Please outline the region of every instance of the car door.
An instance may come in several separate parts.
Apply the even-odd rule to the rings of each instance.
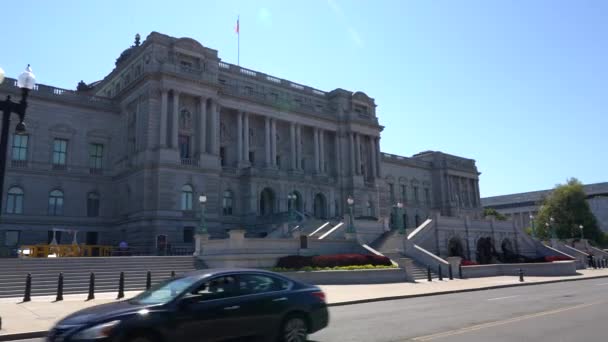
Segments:
[[[218,341],[228,338],[239,337],[244,330],[243,323],[243,311],[239,302],[239,295],[236,277],[232,275],[223,275],[204,282],[184,297],[178,305],[175,328],[177,333],[177,341]]]
[[[291,282],[267,274],[253,273],[242,273],[237,276],[239,286],[241,311],[242,322],[244,329],[250,332],[250,335],[265,335],[278,331],[281,319],[290,306],[289,288],[291,287]]]

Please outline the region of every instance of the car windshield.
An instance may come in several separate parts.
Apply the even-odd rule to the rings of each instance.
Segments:
[[[200,279],[197,277],[182,277],[180,278],[168,279],[156,285],[134,297],[128,302],[138,304],[163,304],[168,302],[179,296],[184,291]]]

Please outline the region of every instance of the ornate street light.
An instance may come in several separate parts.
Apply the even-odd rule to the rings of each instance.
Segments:
[[[295,200],[297,199],[297,195],[294,193],[290,193],[287,195],[288,203],[288,225],[291,230],[291,226],[292,227],[294,219],[294,210]]]
[[[396,207],[396,214],[395,221],[399,230],[399,234],[405,234],[405,229],[402,218],[403,216],[402,212],[403,208],[403,203],[401,202],[397,202]]]
[[[207,196],[203,194],[202,193],[199,197],[199,203],[201,207],[200,221],[197,233],[200,234],[207,234],[208,232],[205,223],[205,205],[207,201]]]
[[[582,225],[580,225],[578,226],[581,232],[581,240],[585,239],[584,238],[584,226]]]
[[[532,215],[529,216],[530,221],[532,237],[534,238],[536,237],[534,222],[534,216]]]
[[[349,223],[347,227],[346,233],[355,233],[354,219],[353,215],[353,211],[354,199],[350,195],[347,199],[347,203],[349,207]]]
[[[24,121],[27,105],[27,99],[30,90],[34,88],[36,81],[29,64],[26,69],[18,78],[17,85],[21,90],[21,100],[17,103],[12,101],[10,94],[4,101],[0,102],[0,108],[2,112],[2,129],[0,139],[0,208],[3,208],[2,204],[3,194],[3,187],[5,175],[8,139],[11,113],[16,113],[19,117],[19,121],[15,129],[15,134],[25,134],[26,128]],[[0,84],[2,83],[5,77],[4,71],[0,68]]]

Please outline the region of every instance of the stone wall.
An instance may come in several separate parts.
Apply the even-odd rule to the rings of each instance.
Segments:
[[[462,269],[463,277],[466,278],[488,277],[495,276],[518,276],[520,268],[524,272],[524,276],[562,276],[577,275],[575,261],[558,261],[560,262],[542,263],[512,264],[475,265],[477,266],[463,266]]]

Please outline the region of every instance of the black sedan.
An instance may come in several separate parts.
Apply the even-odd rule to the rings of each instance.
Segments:
[[[327,326],[329,318],[324,294],[318,287],[302,283],[269,271],[241,269],[210,269],[189,273],[164,281],[128,300],[91,307],[72,314],[57,323],[47,337],[47,342],[91,341],[150,342],[173,341],[185,342],[192,341],[220,341],[238,339],[260,338],[271,341],[305,342],[308,335]]]

